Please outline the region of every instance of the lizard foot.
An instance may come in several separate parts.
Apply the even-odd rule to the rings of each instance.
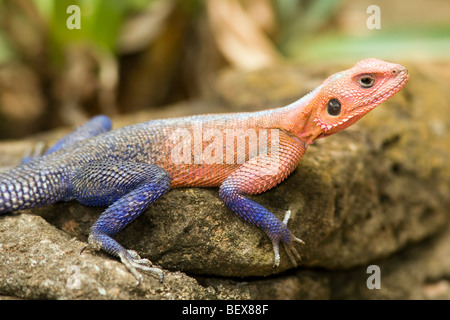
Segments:
[[[164,275],[162,270],[158,268],[152,266],[151,260],[140,258],[136,251],[123,249],[119,252],[118,256],[122,262],[129,271],[136,279],[138,286],[142,281],[142,275],[136,270],[139,269],[143,271],[156,274],[159,278],[160,282],[162,283],[164,279]],[[80,254],[86,249],[91,250],[99,251],[100,249],[99,245],[93,242],[85,246],[81,249]]]
[[[139,269],[145,272],[155,273],[159,278],[160,282],[163,282],[164,276],[163,272],[160,268],[152,267],[151,261],[147,259],[142,259],[135,251],[131,250],[126,250],[118,254],[121,261],[125,266],[133,275],[137,280],[137,285],[139,285],[142,280],[142,275],[136,270]]]
[[[300,244],[305,244],[304,241],[298,238],[291,234],[291,241],[288,243],[283,243],[286,252],[289,258],[295,267],[297,267],[297,261],[301,261],[301,257],[294,245],[295,242],[302,243]],[[273,241],[274,255],[274,267],[278,267],[280,263],[279,242],[277,242]]]
[[[285,250],[294,266],[297,267],[297,261],[301,261],[301,257],[294,245],[295,242],[302,243],[300,244],[305,244],[305,242],[299,238],[295,237],[291,232],[290,237],[290,241],[286,243],[287,242],[283,242],[283,243]],[[278,267],[280,262],[279,243],[279,241],[273,241],[274,255],[275,255],[274,260],[274,267]],[[291,216],[291,210],[287,210],[284,218],[283,222],[286,226]]]

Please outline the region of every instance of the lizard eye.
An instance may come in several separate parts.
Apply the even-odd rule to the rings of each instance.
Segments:
[[[371,75],[365,74],[367,75],[363,75],[359,77],[358,76],[357,83],[363,88],[371,88],[375,83],[375,78]]]
[[[329,115],[333,116],[337,116],[340,114],[341,110],[341,103],[335,98],[333,98],[329,100],[327,106],[327,111]]]

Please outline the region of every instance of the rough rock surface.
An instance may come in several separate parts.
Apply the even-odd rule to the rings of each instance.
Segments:
[[[309,299],[450,298],[449,271],[450,229],[448,225],[450,180],[449,83],[407,64],[412,79],[406,88],[349,129],[311,145],[296,171],[282,184],[266,193],[253,198],[281,217],[288,208],[292,213],[289,228],[307,244],[298,248],[304,260],[300,268],[294,269],[283,251],[280,268],[272,268],[273,255],[270,242],[261,231],[239,219],[221,203],[216,189],[174,189],[153,205],[138,219],[117,236],[118,241],[167,270],[165,283],[161,284],[153,276],[146,276],[142,284],[136,288],[134,279],[118,261],[104,254],[89,252],[79,254],[92,224],[101,212],[102,208],[88,208],[73,202],[57,204],[25,212],[0,216],[0,295],[22,298],[101,299]],[[314,87],[325,75],[341,69],[336,67],[299,76],[297,69],[287,66],[274,70],[243,74],[233,73],[224,75],[217,85],[220,102],[201,112],[225,112],[223,105],[229,104],[228,110],[256,109],[256,104],[267,106],[261,97],[278,105],[294,100]],[[54,141],[62,132],[56,132],[19,142],[3,142],[0,146],[0,164],[5,167],[15,164],[26,149],[39,141]],[[177,105],[160,114],[142,114],[115,122],[119,126],[148,119],[185,114],[186,106]],[[380,265],[382,289],[370,291],[366,285],[368,265]],[[277,83],[284,91],[271,90],[267,83]],[[192,112],[200,110],[204,103],[193,104]],[[312,79],[302,86],[296,79]],[[252,102],[251,95],[259,98]]]

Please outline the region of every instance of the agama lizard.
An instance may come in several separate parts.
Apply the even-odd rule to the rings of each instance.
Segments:
[[[91,228],[88,240],[89,247],[101,249],[114,256],[118,257],[139,282],[143,279],[137,269],[155,273],[162,278],[163,273],[146,259],[141,259],[136,252],[123,248],[113,237],[135,219],[152,203],[165,194],[169,189],[183,187],[220,187],[219,194],[225,205],[240,217],[263,230],[273,243],[275,266],[280,262],[279,243],[283,244],[294,265],[300,257],[293,243],[302,241],[294,236],[287,227],[287,218],[283,222],[262,206],[245,196],[249,194],[259,194],[277,185],[295,169],[307,148],[315,139],[331,135],[348,127],[405,86],[408,80],[408,72],[403,66],[373,59],[359,61],[353,68],[332,75],[309,94],[287,106],[258,112],[204,115],[151,121],[110,131],[111,121],[105,116],[97,116],[65,137],[44,154],[0,175],[0,214],[64,201],[76,200],[85,205],[107,207]]]

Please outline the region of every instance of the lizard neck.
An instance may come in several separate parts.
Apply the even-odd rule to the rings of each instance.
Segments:
[[[272,122],[270,127],[282,129],[291,135],[296,137],[306,144],[311,144],[321,133],[321,128],[312,121],[314,120],[317,100],[316,98],[323,86],[321,85],[298,100],[286,106],[271,110],[270,115],[267,115]]]

